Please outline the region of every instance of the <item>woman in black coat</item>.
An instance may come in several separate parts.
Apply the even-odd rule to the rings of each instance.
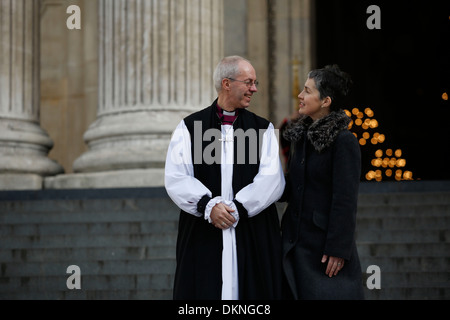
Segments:
[[[288,205],[282,219],[283,251],[283,267],[285,276],[287,297],[297,299],[364,299],[361,267],[355,241],[355,233],[358,192],[361,170],[361,159],[360,148],[356,138],[348,129],[351,120],[341,108],[343,100],[350,90],[351,78],[335,65],[310,72],[303,91],[299,95],[299,109],[300,117],[289,126],[282,135],[291,142],[291,153],[288,168],[285,194],[280,201],[287,201]]]

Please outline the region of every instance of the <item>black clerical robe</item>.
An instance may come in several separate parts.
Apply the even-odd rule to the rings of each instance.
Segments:
[[[261,151],[270,150],[261,148],[266,136],[259,133],[273,127],[270,122],[243,108],[233,125],[234,132],[241,128],[245,132],[255,131],[256,134],[245,140],[245,149],[236,138],[233,144],[234,156],[232,183],[233,192],[236,197],[233,201],[239,213],[239,220],[235,230],[237,254],[238,284],[239,300],[257,299],[261,300],[281,298],[282,271],[281,266],[281,238],[278,214],[274,202],[280,198],[284,188],[284,178],[278,152],[278,141],[272,138],[272,144],[276,141],[276,147],[272,146],[270,156],[276,165],[272,165],[272,170],[261,173]],[[209,129],[221,130],[221,122],[217,114],[217,99],[211,106],[189,116],[182,121],[188,133],[191,150],[190,168],[193,178],[192,190],[196,188],[195,184],[201,184],[207,192],[196,195],[195,200],[187,201],[186,206],[193,205],[196,209],[181,210],[179,220],[176,253],[177,263],[173,295],[174,299],[221,299],[222,279],[222,251],[223,245],[222,230],[215,227],[204,218],[205,207],[210,200],[221,195],[221,164],[205,159],[205,150],[212,151],[211,158],[217,156],[214,152],[221,152],[221,148],[210,148],[215,142],[220,146],[222,142],[214,136],[209,140],[203,138]],[[171,183],[176,183],[177,177],[167,178],[174,166],[166,165],[166,189],[172,198],[180,198],[179,193],[186,188],[171,188]],[[258,202],[252,202],[252,198],[270,199],[270,203],[261,204],[260,211],[253,210],[259,206]],[[174,148],[169,148],[168,158],[173,156]],[[252,184],[256,187],[254,195],[248,186]],[[238,194],[242,189],[244,194],[239,202]],[[170,144],[175,143],[175,136]],[[254,155],[255,149],[258,154]]]

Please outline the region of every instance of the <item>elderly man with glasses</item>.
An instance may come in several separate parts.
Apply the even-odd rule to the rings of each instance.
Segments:
[[[218,65],[214,73],[214,81],[218,96],[212,105],[183,119],[175,130],[168,151],[165,169],[165,187],[170,197],[180,209],[176,256],[177,262],[173,299],[209,299],[218,300],[281,299],[281,238],[278,214],[275,204],[284,191],[285,181],[280,159],[278,141],[273,124],[267,120],[247,110],[257,89],[258,83],[255,70],[249,61],[239,56],[231,56],[223,59]]]

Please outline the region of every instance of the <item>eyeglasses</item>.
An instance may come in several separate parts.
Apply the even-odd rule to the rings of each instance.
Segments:
[[[256,88],[257,86],[258,88],[259,82],[258,80],[252,81],[254,80],[247,80],[245,81],[239,80],[232,78],[226,78],[232,81],[242,82],[242,83],[246,84],[249,88],[253,86],[254,84]]]

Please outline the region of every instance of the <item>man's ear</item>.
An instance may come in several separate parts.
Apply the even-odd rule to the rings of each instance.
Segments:
[[[231,81],[229,79],[225,78],[223,79],[222,80],[222,89],[225,90],[229,91],[231,89],[230,86]]]

